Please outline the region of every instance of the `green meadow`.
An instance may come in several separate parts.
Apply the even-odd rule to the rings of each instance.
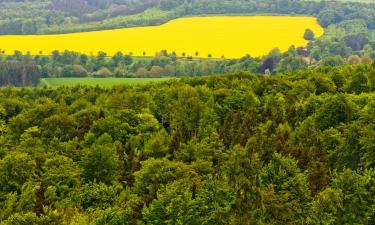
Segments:
[[[40,82],[40,86],[56,87],[63,86],[68,86],[85,85],[92,86],[111,87],[117,85],[125,84],[130,85],[140,85],[158,82],[161,82],[166,81],[171,79],[173,78],[43,78]]]

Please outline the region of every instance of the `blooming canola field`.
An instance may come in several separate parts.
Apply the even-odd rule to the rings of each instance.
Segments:
[[[254,56],[260,56],[265,55],[274,48],[278,48],[282,51],[286,51],[290,45],[301,46],[306,46],[307,42],[303,37],[304,31],[308,28],[314,31],[316,37],[321,36],[324,31],[315,18],[311,17],[287,16],[211,16],[207,17],[196,17],[175,19],[159,26],[126,28],[120,29],[89,32],[49,35],[8,35],[0,36],[0,48],[7,54],[12,54],[16,50],[33,54],[49,54],[54,50],[64,51],[69,50],[94,55],[99,51],[103,51],[112,56],[119,51],[127,54],[131,53],[136,56],[153,56],[161,50],[174,51],[178,55],[195,56],[197,52],[199,57],[205,58],[209,56],[216,58],[224,57],[229,58],[239,58],[247,54]]]

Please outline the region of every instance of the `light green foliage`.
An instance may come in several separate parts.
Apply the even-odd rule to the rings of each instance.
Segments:
[[[142,166],[140,171],[138,171],[134,174],[135,178],[134,189],[135,193],[146,195],[151,200],[156,197],[158,190],[170,182],[180,179],[190,179],[192,182],[195,179],[199,179],[197,175],[193,169],[189,166],[181,162],[175,162],[164,159],[161,160],[152,158],[142,162]]]
[[[75,189],[71,195],[74,202],[79,206],[85,209],[91,208],[94,209],[104,209],[108,208],[113,205],[114,205],[121,190],[121,186],[117,184],[113,185],[107,185],[103,183],[89,182]]]
[[[16,214],[13,215],[3,222],[2,225],[30,225],[34,224],[47,225],[60,225],[64,222],[63,221],[62,217],[55,212],[52,212],[48,214],[40,217],[39,217],[35,214],[34,213]]]
[[[361,172],[355,172],[349,169],[347,169],[340,173],[336,174],[332,182],[332,188],[328,188],[321,192],[314,200],[312,205],[311,224],[368,224],[374,221],[373,213],[374,207],[374,202],[371,197],[374,193],[373,189],[368,188],[374,184],[374,172],[373,170]]]
[[[232,202],[234,198],[233,194],[225,181],[209,179],[204,184],[199,184],[182,179],[167,185],[165,191],[158,193],[158,197],[148,207],[143,210],[145,224],[205,224],[209,225],[210,224],[228,224],[227,215],[231,207]]]
[[[63,156],[56,156],[46,160],[43,166],[43,184],[49,186],[54,186],[57,190],[56,189],[57,194],[62,198],[66,197],[69,193],[69,192],[81,184],[81,176],[82,172],[80,168],[77,163],[73,162],[70,158]]]
[[[34,178],[36,174],[36,163],[28,154],[19,152],[14,152],[7,154],[4,158],[0,160],[0,180],[1,192],[4,193],[16,191],[20,190],[23,184],[29,180]]]

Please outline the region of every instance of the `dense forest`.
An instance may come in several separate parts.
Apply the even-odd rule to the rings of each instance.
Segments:
[[[364,0],[341,0],[337,1],[301,0],[0,0],[0,34],[34,34],[75,32],[161,24],[176,18],[186,16],[219,14],[274,15],[309,15],[317,17],[326,32],[318,39],[311,30],[305,30],[304,38],[310,42],[306,47],[292,45],[285,53],[276,48],[263,57],[244,56],[240,59],[216,58],[199,54],[177,56],[175,52],[160,51],[153,57],[133,56],[132,52],[119,52],[113,56],[100,51],[89,55],[71,51],[31,54],[24,52],[6,52],[0,49],[0,225],[87,225],[91,224],[132,225],[285,225],[334,225],[375,224],[375,2]],[[158,77],[177,77],[161,83],[138,85],[120,85],[110,88],[83,86],[51,88],[38,86],[40,78],[53,77],[94,77],[158,78]]]
[[[288,72],[272,76],[241,73],[201,78],[187,78],[142,86],[118,86],[110,89],[82,86],[58,89],[0,87],[0,224],[132,224],[326,224],[375,224],[375,153],[375,63],[334,67],[320,67]]]

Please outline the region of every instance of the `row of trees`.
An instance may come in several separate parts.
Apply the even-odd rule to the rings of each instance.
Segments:
[[[0,88],[0,224],[213,224],[374,224],[375,138],[375,65],[348,66],[338,67],[322,67],[291,72],[271,77],[240,73],[231,75],[200,78],[187,78],[143,86],[120,86],[110,89],[82,86],[67,88]]]
[[[232,59],[194,58],[190,56],[179,57],[173,52],[161,51],[154,57],[141,58],[133,57],[131,53],[125,54],[119,52],[112,56],[107,56],[105,52],[100,52],[95,55],[88,55],[70,51],[59,52],[55,50],[50,56],[42,55],[32,56],[28,54],[24,55],[20,51],[16,51],[13,55],[0,54],[0,62],[9,63],[16,62],[20,65],[29,64],[36,65],[38,70],[42,77],[86,77],[90,76],[95,77],[156,77],[174,76],[178,77],[185,76],[202,76],[216,74],[221,74],[245,71],[265,74],[274,74],[280,72],[324,65],[331,66],[346,64],[371,64],[375,56],[375,52],[370,44],[366,44],[360,51],[353,51],[348,47],[344,47],[346,50],[342,56],[329,51],[334,43],[329,41],[315,40],[309,44],[308,49],[291,47],[287,52],[282,53],[277,49],[272,50],[267,56],[254,58],[248,55],[238,59]],[[5,69],[4,74],[9,73]],[[12,76],[11,73],[6,76]],[[195,55],[199,55],[198,51]]]
[[[40,72],[38,68],[35,64],[31,63],[17,62],[0,62],[0,86],[5,86],[9,85],[16,86],[33,86],[38,84],[39,82],[40,76]]]

